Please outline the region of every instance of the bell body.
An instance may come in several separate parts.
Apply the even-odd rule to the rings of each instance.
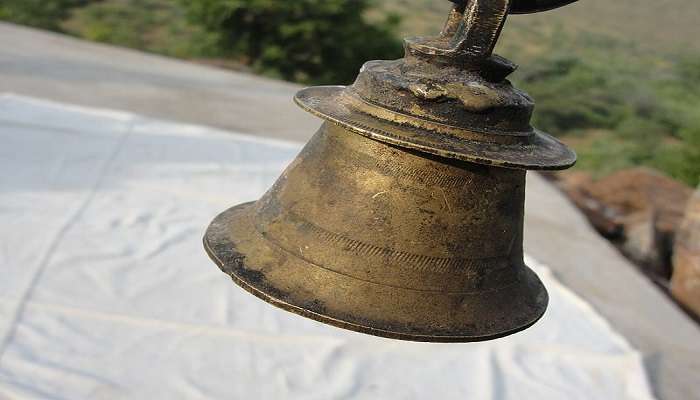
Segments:
[[[233,207],[216,218],[205,235],[205,247],[217,264],[238,284],[257,296],[284,309],[340,327],[386,337],[420,341],[473,341],[491,339],[522,330],[537,321],[545,311],[548,297],[539,279],[524,263],[522,245],[525,184],[525,171],[477,164],[445,158],[398,147],[356,134],[327,121],[274,185],[259,201]]]
[[[325,86],[302,89],[295,97],[298,106],[327,121],[272,187],[259,201],[233,207],[217,217],[208,228],[203,244],[211,257],[241,287],[276,306],[335,326],[384,337],[419,341],[462,342],[494,339],[529,327],[543,315],[548,301],[547,290],[523,261],[523,223],[526,170],[560,170],[574,165],[577,156],[564,144],[530,125],[534,100],[505,79],[517,66],[492,52],[508,13],[526,13],[558,7],[574,0],[457,0],[439,37],[406,39],[404,59],[366,62],[352,86]]]

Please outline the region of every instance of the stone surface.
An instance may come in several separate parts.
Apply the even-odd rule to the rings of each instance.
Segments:
[[[692,193],[692,189],[652,169],[640,167],[620,171],[598,180],[591,179],[589,175],[578,173],[562,176],[560,185],[570,198],[584,213],[595,228],[602,234],[616,243],[625,254],[636,262],[644,266],[653,274],[666,279],[671,277],[671,258],[675,233],[683,218],[687,201]]]
[[[572,172],[561,173],[556,176],[557,183],[563,190],[574,204],[583,212],[591,223],[600,233],[609,238],[613,238],[620,237],[623,232],[623,226],[620,219],[620,215],[612,208],[607,206],[598,199],[593,196],[587,189],[594,185],[594,181],[590,173],[573,170]]]
[[[700,328],[681,311],[672,301],[644,276],[610,243],[599,235],[586,220],[585,216],[552,185],[537,174],[528,174],[525,222],[525,251],[549,264],[558,278],[590,302],[599,311],[634,345],[642,351],[652,384],[659,398],[671,400],[700,399],[697,383],[700,372]]]
[[[700,318],[700,188],[695,193],[689,202],[684,220],[677,234],[673,259],[674,267],[673,276],[671,284],[671,292],[676,299]]]
[[[658,219],[658,215],[655,209],[649,207],[649,209],[631,214],[621,219],[624,232],[622,239],[619,243],[622,252],[631,259],[636,261],[645,266],[658,276],[667,277],[670,275],[670,269],[665,252],[669,249],[664,245],[662,236],[657,229]]]

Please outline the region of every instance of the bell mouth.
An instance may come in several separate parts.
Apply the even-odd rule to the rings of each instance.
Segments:
[[[427,126],[438,126],[435,123],[381,108],[354,98],[344,86],[319,86],[303,89],[295,95],[295,102],[306,111],[363,136],[387,143],[444,157],[481,164],[507,168],[533,170],[558,170],[567,169],[576,163],[576,154],[564,144],[546,133],[536,130],[526,134],[520,133],[501,135],[494,135],[444,125],[435,130]],[[390,118],[377,118],[390,115]]]
[[[231,276],[235,283],[254,295],[282,309],[334,326],[372,335],[396,339],[427,342],[470,342],[494,339],[512,334],[530,327],[541,318],[547,308],[548,296],[542,283],[528,267],[522,266],[518,279],[510,285],[483,291],[462,293],[418,290],[378,284],[345,275],[312,263],[279,247],[265,238],[255,227],[256,203],[247,203],[233,207],[217,216],[208,228],[204,238],[204,248],[221,270]]]

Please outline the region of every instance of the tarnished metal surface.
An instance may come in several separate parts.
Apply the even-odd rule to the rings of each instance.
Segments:
[[[546,11],[561,7],[577,1],[578,0],[513,0],[511,3],[509,13],[514,14],[525,14]],[[469,0],[448,0],[454,3],[460,5],[466,4]]]
[[[510,7],[510,0],[473,0],[455,5],[439,37],[405,39],[406,56],[399,60],[366,62],[353,85],[349,87],[320,87],[306,89],[298,93],[295,99],[299,105],[317,115],[344,126],[351,131],[383,141],[447,157],[505,167],[539,170],[566,169],[574,164],[576,156],[570,149],[550,136],[533,128],[530,123],[534,102],[527,94],[513,87],[506,77],[517,68],[513,63],[492,53]]]
[[[529,133],[514,133],[494,135],[478,131],[430,122],[413,116],[378,107],[373,107],[356,99],[348,100],[343,98],[347,95],[343,87],[333,86],[307,88],[299,92],[295,99],[301,107],[327,120],[342,126],[355,133],[388,143],[418,150],[435,155],[483,164],[512,168],[520,168],[530,170],[557,170],[569,168],[576,160],[576,154],[552,136],[535,130]],[[431,129],[421,129],[428,125]]]
[[[576,2],[578,0],[514,0],[509,13],[522,14],[532,13],[550,10],[557,8]]]
[[[394,338],[428,341],[460,341],[489,339],[523,329],[536,321],[546,309],[547,295],[538,278],[523,264],[522,241],[525,172],[437,158],[364,138],[327,122],[277,182],[258,202],[238,206],[221,214],[213,223],[205,239],[207,249],[223,271],[252,293],[279,306],[333,325]]]
[[[491,53],[509,12],[532,12],[567,3],[556,1],[471,0],[456,2],[440,37],[406,39],[406,57],[398,61],[368,61],[351,87],[319,87],[302,90],[295,99],[300,106],[327,121],[270,190],[257,202],[236,206],[216,217],[203,238],[206,250],[219,267],[249,292],[279,307],[336,326],[385,337],[421,341],[472,341],[492,339],[522,330],[536,322],[546,310],[547,294],[539,279],[523,262],[522,238],[526,169],[563,169],[575,163],[575,154],[559,141],[529,126],[534,102],[505,79],[516,68],[512,63]]]

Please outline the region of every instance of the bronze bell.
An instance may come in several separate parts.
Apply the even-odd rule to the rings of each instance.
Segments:
[[[562,143],[529,125],[534,102],[506,80],[516,65],[491,53],[509,12],[533,12],[560,6],[573,0],[457,0],[440,37],[407,39],[405,59],[366,62],[353,86],[314,87],[301,90],[294,99],[304,109],[326,120],[320,129],[273,186],[258,202],[237,205],[216,217],[205,234],[204,245],[211,258],[243,288],[262,299],[284,309],[335,326],[379,336],[416,341],[459,342],[486,340],[501,337],[529,327],[543,315],[549,298],[543,284],[523,262],[523,223],[526,170],[557,170],[573,166],[576,155]]]

